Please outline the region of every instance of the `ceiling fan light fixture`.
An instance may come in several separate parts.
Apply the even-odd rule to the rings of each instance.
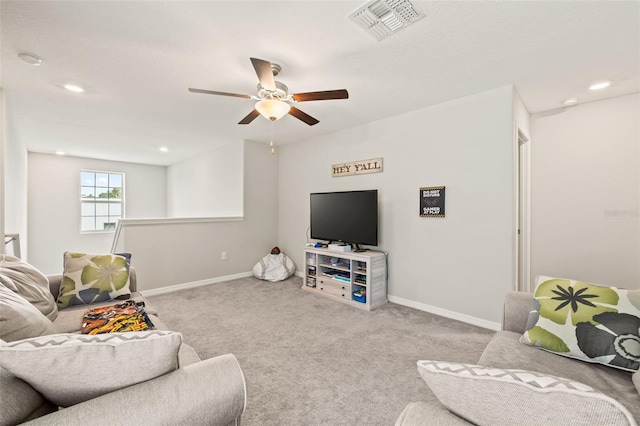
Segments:
[[[281,118],[289,112],[291,108],[289,104],[280,100],[274,99],[264,99],[256,103],[255,108],[260,114],[271,121],[275,121]]]

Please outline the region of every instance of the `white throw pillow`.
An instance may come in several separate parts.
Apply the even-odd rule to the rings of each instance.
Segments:
[[[49,282],[46,276],[36,268],[16,257],[8,255],[0,255],[0,283],[4,284],[7,288],[20,295],[33,305],[51,321],[55,320],[58,313],[58,309],[54,298],[50,291]]]
[[[180,332],[152,331],[119,333],[95,335],[58,334],[22,340],[10,343],[0,342],[0,366],[31,385],[50,401],[62,407],[67,407],[118,389],[161,376],[178,368],[178,351],[182,341]]]
[[[435,361],[418,361],[418,371],[442,404],[453,413],[477,425],[586,425],[626,425],[635,426],[636,422],[627,408],[612,398],[599,392],[584,384],[566,379],[529,371],[493,368],[474,365]]]

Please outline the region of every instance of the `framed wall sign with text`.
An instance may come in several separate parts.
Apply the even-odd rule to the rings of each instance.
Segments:
[[[383,158],[374,158],[374,159],[355,161],[346,163],[332,164],[331,168],[332,170],[332,177],[350,176],[363,174],[380,173],[383,171]]]
[[[445,186],[437,186],[433,187],[420,187],[420,217],[445,217]]]

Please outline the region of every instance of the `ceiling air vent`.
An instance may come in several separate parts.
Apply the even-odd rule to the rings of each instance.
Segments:
[[[372,0],[352,13],[349,18],[361,27],[368,33],[376,39],[381,40],[417,21],[424,17],[425,13],[408,0]]]

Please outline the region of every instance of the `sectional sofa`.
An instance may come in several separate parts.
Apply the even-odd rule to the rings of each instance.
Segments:
[[[640,418],[640,370],[633,373],[604,365],[566,357],[519,342],[528,327],[534,302],[534,294],[513,292],[505,298],[502,331],[496,332],[475,366],[444,361],[418,361],[418,370],[441,404],[429,404],[425,402],[415,402],[408,404],[396,422],[396,426],[482,424],[491,425],[636,425]]]
[[[5,341],[0,342],[0,362],[11,364],[23,379],[0,367],[0,426],[27,423],[37,425],[101,424],[147,424],[168,425],[185,424],[238,425],[245,407],[247,394],[243,373],[237,359],[231,353],[202,361],[193,349],[183,342],[181,334],[168,331],[157,312],[137,290],[135,269],[130,268],[130,296],[138,302],[145,302],[146,311],[156,330],[92,336],[79,334],[86,306],[76,306],[58,310],[53,321],[20,299],[38,299],[37,288],[19,289],[10,275],[0,273],[0,323]],[[62,275],[48,276],[50,295],[58,296]],[[13,340],[20,333],[35,334],[32,338]],[[16,261],[1,255],[0,266]],[[111,301],[88,306],[93,307],[115,303]],[[28,324],[34,318],[41,322]],[[16,309],[15,303],[24,303]]]

